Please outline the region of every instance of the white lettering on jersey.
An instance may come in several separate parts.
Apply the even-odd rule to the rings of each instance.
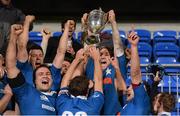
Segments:
[[[54,113],[55,109],[56,108],[43,104],[42,105],[42,109],[47,109],[45,110],[53,111]]]
[[[124,110],[127,105],[126,103],[123,108]]]

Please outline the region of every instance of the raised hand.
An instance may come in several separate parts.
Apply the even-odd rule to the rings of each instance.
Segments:
[[[73,24],[72,20],[67,20],[67,22],[65,24],[65,30],[68,30],[68,33],[71,27],[72,22]]]
[[[27,15],[25,18],[25,23],[31,23],[35,20],[35,16],[33,15]]]
[[[49,29],[47,28],[43,28],[41,31],[41,33],[43,37],[43,39],[47,39],[47,40],[51,37],[51,33]]]
[[[78,50],[77,54],[76,52],[76,57],[75,58],[80,60],[80,61],[84,60],[84,49],[79,49],[81,50]]]
[[[100,60],[100,53],[98,48],[94,47],[90,47],[89,50],[90,56],[95,60]]]
[[[5,87],[3,92],[5,93],[3,94],[7,94],[12,96],[13,95],[12,90],[9,85],[8,83]]]
[[[137,46],[138,43],[140,38],[139,37],[134,30],[132,26],[132,30],[128,35],[128,40],[132,47],[133,46]]]
[[[119,66],[118,61],[116,57],[112,57],[110,60],[112,65],[115,69],[119,69]]]
[[[22,25],[18,24],[13,24],[11,27],[11,36],[18,36],[23,32],[23,28]]]
[[[84,29],[87,25],[88,14],[86,13],[84,13],[82,18],[81,19],[82,26]]]
[[[108,18],[111,24],[112,23],[116,21],[114,10],[110,10],[108,13]]]

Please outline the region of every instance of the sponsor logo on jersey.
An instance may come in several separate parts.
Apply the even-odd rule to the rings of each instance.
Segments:
[[[112,69],[108,68],[106,70],[106,75],[111,74],[111,70]]]
[[[40,98],[41,100],[49,102],[48,98],[44,95],[41,95]]]
[[[107,77],[103,79],[103,84],[112,84],[112,78],[108,77]]]
[[[46,104],[42,104],[42,109],[44,109],[55,112],[55,108],[47,105]]]

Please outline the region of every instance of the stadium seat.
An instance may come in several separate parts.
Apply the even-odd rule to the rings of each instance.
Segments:
[[[158,30],[160,31],[155,31],[153,34],[153,43],[155,44],[161,42],[165,42],[172,43],[176,44],[177,42],[177,32],[172,30]]]
[[[158,43],[156,44],[155,45],[153,51],[155,61],[156,61],[158,57],[174,57],[177,61],[179,57],[179,47],[176,45],[172,43]]]
[[[144,43],[140,43],[138,44],[138,48],[139,56],[142,57],[147,57],[150,61],[151,59],[152,53],[152,49],[151,45],[148,44],[143,42]]]
[[[126,35],[125,31],[121,30],[119,30],[119,33],[122,40],[125,45],[127,45],[126,38],[127,38]],[[108,32],[106,33],[112,34],[112,30],[110,29],[106,29],[108,30],[104,30],[103,32]]]
[[[58,37],[63,33],[61,32],[54,32],[53,35],[53,37]]]
[[[177,84],[177,79],[176,76],[165,76],[167,75],[163,76],[163,77],[161,81],[158,86],[160,90],[163,85],[163,92],[169,92],[169,91],[174,93],[179,92],[180,92],[180,81],[178,81],[178,82]],[[177,90],[177,85],[178,83],[178,88]]]
[[[54,32],[53,35],[55,37],[61,36],[62,32]],[[77,39],[76,38],[76,33],[74,31],[73,36],[73,38]]]
[[[41,32],[35,32],[31,31],[33,32],[29,32],[29,41],[31,41],[39,45],[40,45],[42,40],[42,36]]]
[[[136,29],[134,30],[140,38],[139,42],[146,42],[150,44],[151,42],[151,32],[149,30],[141,29]]]

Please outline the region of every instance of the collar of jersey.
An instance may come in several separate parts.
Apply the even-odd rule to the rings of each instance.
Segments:
[[[50,91],[52,92],[40,92],[43,93],[44,95],[53,96],[53,94],[57,93],[54,91]]]
[[[87,100],[87,97],[85,96],[76,96],[76,97],[72,95],[70,96],[73,98],[77,98],[85,100]]]
[[[171,113],[169,112],[161,112],[157,114],[159,115],[158,116],[164,115],[171,116]]]

